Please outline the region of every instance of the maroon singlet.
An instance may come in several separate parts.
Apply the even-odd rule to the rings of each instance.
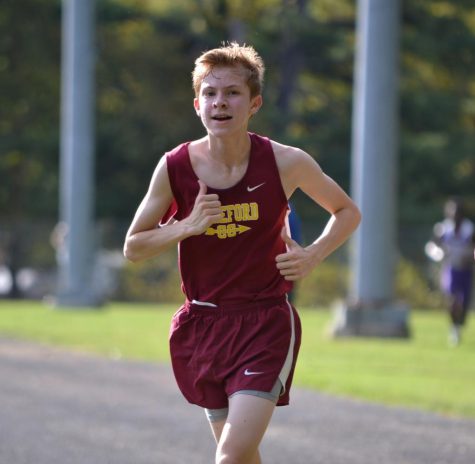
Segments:
[[[217,193],[221,202],[224,216],[220,223],[214,224],[203,234],[187,238],[179,243],[179,263],[182,280],[182,288],[188,301],[196,300],[217,305],[240,304],[281,297],[290,290],[292,284],[283,278],[276,267],[275,257],[287,250],[280,234],[288,211],[288,204],[281,182],[273,150],[269,139],[250,133],[251,149],[248,167],[244,177],[235,185],[226,189],[207,188],[207,193]],[[198,178],[193,170],[188,149],[189,141],[167,153],[167,166],[174,202],[163,221],[173,217],[179,221],[188,216],[192,210],[199,190]]]

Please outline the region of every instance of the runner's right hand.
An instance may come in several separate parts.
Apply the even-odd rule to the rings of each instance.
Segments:
[[[199,186],[199,190],[193,209],[188,217],[184,220],[191,231],[193,235],[199,235],[205,232],[208,227],[217,222],[224,216],[221,209],[221,203],[217,194],[206,194],[207,186],[200,180],[198,180]]]

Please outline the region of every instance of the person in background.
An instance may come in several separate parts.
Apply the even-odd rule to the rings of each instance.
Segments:
[[[470,305],[473,281],[473,269],[475,258],[475,228],[473,222],[466,217],[462,200],[455,198],[447,200],[444,209],[445,220],[434,225],[433,232],[433,240],[426,245],[426,254],[435,261],[441,261],[440,283],[441,289],[448,299],[448,310],[450,317],[451,326],[449,334],[449,344],[453,346],[458,345],[461,340],[461,331],[467,320],[467,315]]]

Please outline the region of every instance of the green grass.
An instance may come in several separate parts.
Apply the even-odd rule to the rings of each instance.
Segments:
[[[369,400],[387,404],[408,406],[456,416],[475,418],[475,326],[467,327],[462,345],[454,349],[447,346],[447,318],[443,312],[414,311],[411,315],[412,338],[408,340],[356,339],[331,339],[325,335],[325,328],[331,320],[331,314],[327,311],[300,310],[303,327],[303,340],[295,378],[296,385],[334,394]],[[176,309],[176,305],[112,304],[101,310],[54,310],[36,302],[21,302],[1,301],[0,306],[0,335],[22,338],[110,356],[159,362],[169,362],[167,339],[170,318]]]
[[[444,312],[412,312],[411,317],[412,336],[410,340],[389,340],[362,338],[333,340],[326,338],[321,329],[329,320],[329,314],[322,315],[304,310],[301,315],[304,329],[304,338],[296,380],[299,385],[309,386],[326,392],[354,397],[396,405],[401,405],[434,411],[441,413],[475,418],[475,330],[471,326],[465,331],[463,344],[456,348],[450,348],[447,344],[448,321]]]

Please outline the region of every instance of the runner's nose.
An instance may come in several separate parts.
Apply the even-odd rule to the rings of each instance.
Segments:
[[[227,107],[227,103],[225,99],[220,97],[217,97],[214,102],[213,105],[215,108],[225,108]]]

